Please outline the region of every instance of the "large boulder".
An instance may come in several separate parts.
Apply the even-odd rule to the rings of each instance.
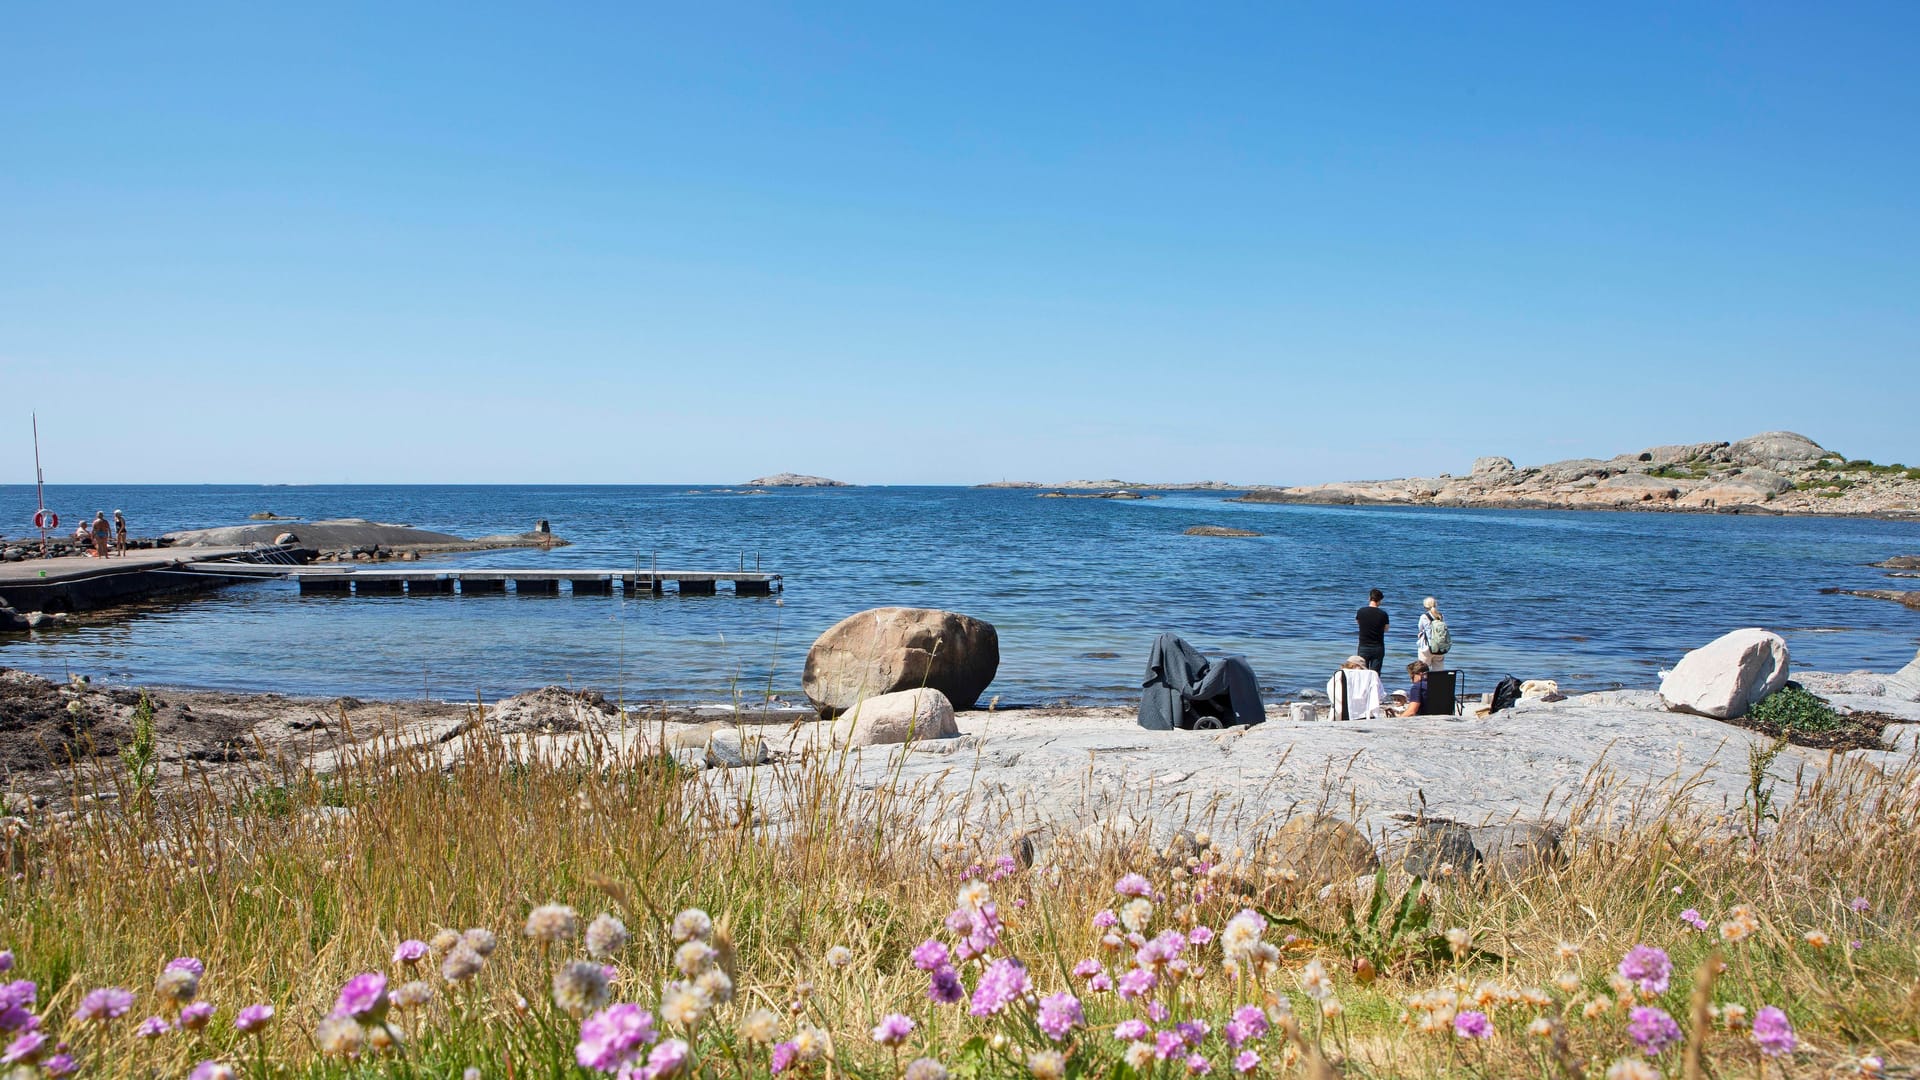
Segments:
[[[1474,459],[1470,473],[1475,477],[1500,478],[1507,477],[1516,470],[1512,459],[1502,456],[1485,456]]]
[[[1364,834],[1351,823],[1330,815],[1308,814],[1290,818],[1260,848],[1256,859],[1270,867],[1291,869],[1305,883],[1314,886],[1350,880],[1373,872],[1380,865],[1377,853]]]
[[[1658,693],[1669,711],[1686,712],[1724,720],[1744,716],[1749,706],[1784,686],[1789,675],[1789,654],[1786,642],[1778,635],[1760,628],[1735,630],[1704,646],[1687,653],[1663,679]]]
[[[803,690],[821,713],[839,714],[864,699],[923,686],[940,691],[955,708],[970,709],[995,676],[999,660],[997,633],[990,623],[953,612],[918,608],[882,607],[851,615],[821,634],[808,653],[803,675]]]
[[[929,688],[918,688],[863,699],[833,722],[833,740],[835,745],[853,747],[898,744],[927,739],[953,738],[959,734],[952,705],[941,691]]]
[[[1728,455],[1735,463],[1780,472],[1802,469],[1833,454],[1804,436],[1790,432],[1776,431],[1764,433],[1734,442],[1728,449]]]

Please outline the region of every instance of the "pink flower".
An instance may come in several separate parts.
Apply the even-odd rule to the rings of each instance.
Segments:
[[[232,1066],[216,1060],[203,1060],[197,1064],[189,1074],[188,1080],[235,1080],[237,1074]]]
[[[1669,989],[1672,965],[1667,953],[1656,947],[1645,945],[1635,945],[1620,962],[1618,969],[1620,975],[1637,986],[1644,994],[1663,994]]]
[[[583,1067],[604,1072],[613,1072],[636,1062],[642,1047],[654,1042],[657,1037],[652,1015],[637,1004],[620,1003],[590,1014],[582,1024],[576,1050],[576,1061]]]
[[[1697,931],[1706,932],[1710,925],[1700,914],[1696,909],[1690,908],[1683,911],[1679,916],[1681,920],[1691,926]]]
[[[1136,873],[1129,873],[1120,878],[1115,886],[1115,891],[1119,896],[1151,898],[1153,894],[1152,886],[1143,875]]]
[[[1031,985],[1026,968],[1016,959],[1004,958],[991,963],[975,988],[969,1010],[970,1014],[976,1016],[996,1015],[1015,999],[1029,991]]]
[[[1763,1006],[1756,1012],[1750,1036],[1766,1056],[1781,1056],[1792,1052],[1797,1047],[1797,1039],[1789,1019],[1782,1010],[1773,1006]]]
[[[1869,902],[1864,896],[1854,898],[1849,905],[1850,909],[1857,913],[1864,913],[1869,910],[1870,906]]]
[[[197,1031],[206,1027],[214,1014],[215,1008],[210,1002],[200,1001],[183,1007],[180,1011],[178,1021],[179,1027],[185,1030]]]
[[[43,1033],[36,1031],[29,1031],[11,1042],[0,1056],[0,1063],[9,1064],[30,1064],[38,1060],[48,1039]]]
[[[957,1004],[965,998],[965,989],[956,970],[951,966],[943,966],[931,972],[928,999],[939,1004]]]
[[[690,1051],[687,1043],[679,1039],[667,1039],[654,1047],[648,1057],[644,1075],[648,1080],[675,1075],[686,1066]]]
[[[1180,1055],[1185,1048],[1185,1043],[1177,1031],[1165,1030],[1157,1033],[1155,1037],[1155,1057],[1161,1061],[1169,1060]]]
[[[274,1016],[274,1007],[269,1004],[253,1004],[240,1009],[235,1021],[235,1029],[243,1033],[252,1033],[263,1029]]]
[[[1188,941],[1195,946],[1203,946],[1212,941],[1215,936],[1214,931],[1205,926],[1197,926],[1186,932]]]
[[[797,1053],[797,1046],[791,1042],[782,1042],[776,1044],[771,1051],[769,1068],[771,1074],[777,1075],[785,1071],[792,1063]]]
[[[1249,1074],[1255,1071],[1261,1063],[1260,1055],[1250,1049],[1239,1054],[1234,1061],[1234,1070],[1242,1074]]]
[[[903,1014],[893,1013],[883,1017],[879,1024],[873,1028],[871,1034],[874,1041],[882,1046],[895,1047],[903,1044],[915,1027],[915,1022]]]
[[[369,972],[354,976],[342,987],[332,1015],[350,1017],[361,1022],[381,1020],[388,1010],[387,980],[385,975],[375,972]]]
[[[101,1022],[120,1017],[130,1010],[134,1002],[133,993],[121,988],[103,988],[90,991],[84,996],[73,1014],[73,1020]]]
[[[1223,1034],[1230,1047],[1237,1049],[1244,1043],[1258,1040],[1264,1037],[1269,1029],[1269,1024],[1263,1009],[1254,1005],[1243,1005],[1235,1010]]]
[[[1055,1042],[1061,1041],[1076,1027],[1084,1024],[1084,1016],[1081,1004],[1071,993],[1060,992],[1040,1000],[1036,1022],[1041,1031]]]
[[[1146,1022],[1138,1019],[1129,1019],[1120,1023],[1115,1027],[1114,1034],[1115,1038],[1122,1041],[1138,1041],[1146,1039],[1152,1032]]]
[[[150,1016],[141,1022],[135,1029],[135,1033],[138,1037],[149,1039],[162,1036],[171,1031],[172,1027],[167,1020],[159,1016]]]
[[[1155,1023],[1162,1023],[1166,1021],[1169,1015],[1168,1007],[1162,1002],[1157,1000],[1152,1000],[1147,1003],[1146,1009],[1149,1019]]]
[[[69,1053],[61,1052],[50,1057],[41,1063],[41,1070],[48,1077],[61,1077],[69,1075],[77,1071],[78,1063]]]
[[[1113,990],[1113,981],[1107,973],[1103,972],[1092,977],[1088,982],[1088,988],[1090,992],[1104,993]]]
[[[1097,959],[1088,958],[1078,962],[1071,971],[1074,977],[1085,979],[1101,973],[1103,968]]]
[[[919,969],[931,972],[950,963],[950,957],[947,947],[938,940],[929,938],[914,949],[910,955],[912,963]]]
[[[1106,909],[1098,912],[1093,918],[1092,923],[1095,928],[1104,929],[1110,928],[1118,923],[1118,918],[1115,912],[1110,909]]]
[[[1212,1068],[1210,1061],[1199,1053],[1193,1053],[1186,1058],[1185,1063],[1189,1074],[1196,1076],[1205,1075],[1211,1072]]]
[[[1657,1007],[1639,1006],[1630,1010],[1627,1034],[1648,1055],[1657,1055],[1669,1047],[1684,1040],[1680,1028],[1670,1015]]]
[[[11,950],[0,950],[0,974],[10,970],[15,966],[15,956]]]
[[[418,940],[411,939],[400,942],[393,956],[393,963],[397,965],[405,964],[409,965],[416,964],[426,959],[430,954],[430,950],[426,943]]]
[[[1118,992],[1122,998],[1134,998],[1143,996],[1153,990],[1158,983],[1158,979],[1151,971],[1139,968],[1133,968],[1122,974],[1118,982]]]
[[[1457,1014],[1454,1021],[1454,1029],[1457,1036],[1466,1039],[1489,1039],[1492,1034],[1491,1024],[1485,1013],[1477,1011],[1464,1011]]]
[[[205,964],[195,957],[176,957],[168,963],[163,970],[181,970],[189,972],[197,978],[205,976]]]

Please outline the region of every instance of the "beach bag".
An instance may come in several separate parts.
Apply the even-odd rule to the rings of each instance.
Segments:
[[[1427,647],[1429,652],[1435,655],[1443,655],[1450,651],[1451,645],[1451,639],[1449,630],[1445,621],[1440,619],[1433,619],[1429,624],[1427,631]]]
[[[1509,674],[1497,684],[1493,694],[1490,712],[1496,712],[1514,706],[1521,697],[1521,681]]]

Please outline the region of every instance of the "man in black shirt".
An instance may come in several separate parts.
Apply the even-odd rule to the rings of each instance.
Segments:
[[[1379,606],[1385,597],[1382,591],[1377,588],[1370,590],[1368,605],[1357,610],[1356,619],[1358,626],[1358,646],[1355,652],[1365,659],[1369,668],[1377,673],[1381,670],[1385,654],[1384,638],[1389,624],[1388,614]]]

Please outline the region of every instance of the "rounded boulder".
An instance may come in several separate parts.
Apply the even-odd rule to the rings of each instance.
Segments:
[[[1262,846],[1260,861],[1274,867],[1290,868],[1306,883],[1316,886],[1353,879],[1373,872],[1379,865],[1378,856],[1372,844],[1360,830],[1351,823],[1331,815],[1309,814],[1288,819]]]
[[[1744,716],[1751,705],[1786,685],[1790,666],[1788,646],[1781,636],[1759,628],[1738,629],[1686,654],[1662,680],[1658,694],[1669,711],[1684,712],[1725,720]]]
[[[941,692],[928,688],[918,688],[865,699],[857,703],[833,722],[833,743],[838,746],[854,747],[899,744],[930,739],[952,738],[959,734],[951,704]]]
[[[996,628],[987,622],[954,612],[919,608],[885,607],[859,612],[832,626],[815,641],[808,654],[803,675],[803,690],[821,713],[838,714],[869,698],[922,687],[940,691],[955,709],[970,709],[997,673],[999,652]]]

